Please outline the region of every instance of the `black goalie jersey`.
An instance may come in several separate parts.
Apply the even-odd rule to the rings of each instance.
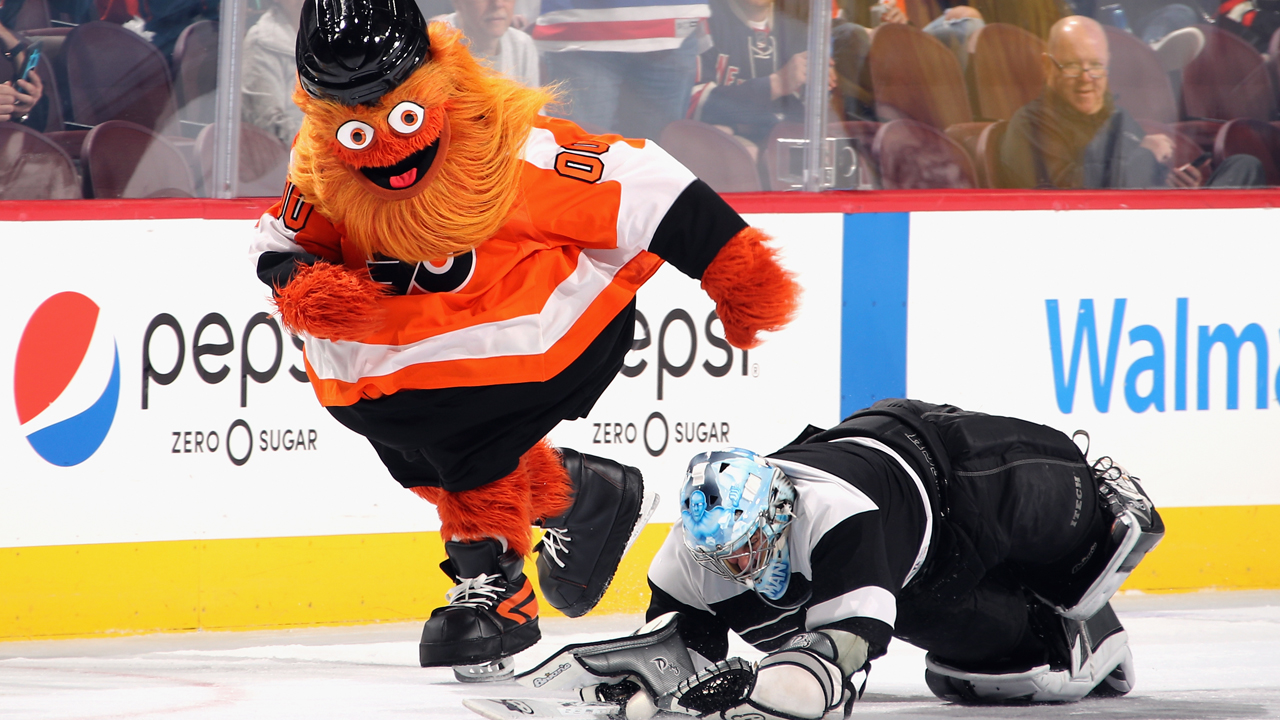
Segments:
[[[843,438],[834,441],[790,446],[768,457],[794,482],[798,495],[796,516],[788,530],[791,578],[785,595],[769,604],[748,587],[720,577],[698,565],[684,546],[681,524],[677,522],[648,570],[652,595],[648,618],[678,610],[687,616],[681,630],[687,645],[713,661],[726,657],[728,645],[727,631],[732,630],[761,651],[773,651],[794,633],[827,628],[845,630],[869,641],[871,659],[884,653],[894,631],[898,594],[926,562],[934,525],[934,510],[919,474],[889,447],[869,438]]]

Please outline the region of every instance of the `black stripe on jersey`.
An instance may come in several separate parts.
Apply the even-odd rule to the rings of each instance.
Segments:
[[[660,223],[649,245],[649,250],[691,277],[699,279],[719,251],[730,239],[747,226],[746,222],[713,190],[702,180],[694,180],[677,198]]]
[[[272,288],[274,292],[288,284],[302,265],[309,265],[322,261],[319,257],[303,252],[290,252],[268,251],[262,253],[259,257],[257,265],[257,274],[260,280]]]
[[[433,389],[406,389],[375,399],[362,399],[351,405],[326,408],[344,426],[368,438],[395,480],[406,487],[431,486],[454,492],[472,489],[501,478],[515,470],[520,457],[562,421],[585,417],[622,367],[626,353],[631,349],[635,325],[634,298],[565,370],[545,381]]]

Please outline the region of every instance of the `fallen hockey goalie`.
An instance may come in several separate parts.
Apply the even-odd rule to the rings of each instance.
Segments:
[[[1090,462],[1071,437],[1034,423],[909,400],[885,400],[826,431],[810,428],[796,442],[766,457],[736,447],[693,457],[680,496],[681,516],[651,565],[649,623],[631,636],[567,648],[517,679],[529,688],[580,688],[583,700],[614,703],[633,720],[666,710],[735,719],[815,720],[840,707],[848,713],[869,677],[871,661],[884,654],[894,636],[926,650],[926,684],[939,698],[958,703],[1075,702],[1089,695],[1125,695],[1134,685],[1134,669],[1126,633],[1108,601],[1141,559],[1163,536],[1163,522],[1138,482],[1106,456]],[[767,654],[757,663],[727,657],[729,630]]]

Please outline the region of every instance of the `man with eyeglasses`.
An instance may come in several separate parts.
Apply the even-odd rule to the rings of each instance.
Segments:
[[[1260,160],[1240,154],[1226,159],[1206,182],[1203,170],[1206,159],[1173,167],[1174,142],[1167,134],[1146,134],[1139,123],[1121,108],[1117,107],[1108,89],[1109,47],[1102,25],[1089,18],[1074,15],[1058,21],[1051,29],[1043,64],[1047,84],[1042,95],[1019,109],[1012,117],[1000,148],[999,186],[1011,188],[1144,188],[1161,187],[1188,188],[1201,186],[1238,187],[1266,185]]]

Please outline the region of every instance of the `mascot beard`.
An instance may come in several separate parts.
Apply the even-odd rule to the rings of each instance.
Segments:
[[[541,109],[556,98],[547,90],[526,88],[479,65],[465,48],[458,31],[437,22],[429,27],[430,58],[373,103],[347,104],[296,89],[294,99],[306,115],[293,149],[289,181],[334,227],[359,261],[301,263],[275,290],[274,300],[287,329],[312,338],[355,343],[393,341],[398,330],[388,322],[388,287],[373,280],[363,262],[384,257],[408,263],[441,263],[481,246],[503,227],[524,195],[523,151]],[[576,485],[560,452],[544,440],[525,450],[513,472],[462,492],[429,486],[408,488],[438,506],[442,538],[453,543],[500,539],[505,550],[524,556],[534,552],[530,527],[565,516],[574,506]],[[789,321],[797,305],[798,289],[759,230],[745,226],[720,247],[701,275],[702,287],[715,302],[728,342],[743,349],[757,345],[759,332],[777,330]],[[565,611],[581,615],[599,600],[598,596]]]

